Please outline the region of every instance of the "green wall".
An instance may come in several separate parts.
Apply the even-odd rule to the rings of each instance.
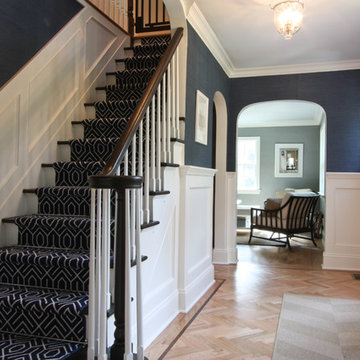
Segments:
[[[252,128],[238,128],[238,136],[248,137],[249,136],[260,136],[260,185],[261,191],[259,195],[254,195],[242,194],[238,196],[242,201],[242,204],[251,205],[258,205],[262,206],[265,200],[270,197],[275,197],[275,191],[287,188],[310,188],[315,191],[319,191],[319,160],[320,126],[298,126],[294,127],[274,127]],[[275,143],[300,143],[304,144],[303,153],[303,178],[279,178],[274,176],[275,158]]]

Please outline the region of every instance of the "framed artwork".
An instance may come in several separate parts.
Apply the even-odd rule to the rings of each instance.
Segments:
[[[195,129],[195,141],[202,144],[207,145],[208,123],[208,115],[209,99],[201,91],[197,90],[196,95],[196,106]]]
[[[303,144],[275,144],[275,177],[303,177]]]

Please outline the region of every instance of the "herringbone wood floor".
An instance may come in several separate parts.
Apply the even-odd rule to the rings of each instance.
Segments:
[[[238,246],[239,260],[238,265],[222,266],[215,266],[217,282],[200,301],[188,315],[180,314],[173,322],[147,349],[146,354],[150,360],[161,359],[192,360],[220,359],[224,360],[245,359],[255,359],[260,360],[271,359],[283,294],[286,292],[290,293],[360,299],[360,281],[353,279],[350,272],[321,270],[322,254],[321,250],[310,247],[294,247],[291,252],[283,248],[255,246]]]

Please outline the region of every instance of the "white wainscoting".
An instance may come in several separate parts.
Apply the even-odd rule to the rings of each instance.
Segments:
[[[360,271],[360,237],[359,233],[360,213],[359,209],[360,199],[360,173],[326,173],[326,219],[325,230],[326,238],[324,243],[325,247],[323,265],[323,269],[346,270]]]
[[[215,217],[216,221],[215,226],[215,245],[213,251],[213,264],[233,264],[237,262],[236,239],[236,172],[224,172],[226,173],[218,172],[215,178],[216,184],[221,184],[221,186],[216,186],[215,199]]]
[[[36,212],[36,202],[28,201],[29,197],[22,194],[22,189],[55,184],[49,182],[48,178],[41,169],[41,163],[49,163],[59,160],[58,153],[57,140],[65,140],[73,137],[71,121],[85,118],[84,103],[96,100],[95,86],[106,85],[104,71],[115,71],[114,58],[123,55],[123,46],[129,45],[129,37],[110,22],[99,14],[83,0],[78,0],[85,8],[71,20],[0,92],[0,169],[1,173],[0,186],[0,218]],[[1,245],[12,243],[12,239],[6,239],[6,235],[13,232],[6,230],[7,225],[1,225]]]
[[[179,283],[178,287],[179,295],[179,307],[181,312],[188,312],[191,308],[214,282],[214,270],[212,262],[213,220],[213,180],[216,170],[191,166],[181,166],[180,171],[181,184],[180,217],[179,260]]]
[[[144,342],[146,347],[166,328],[179,312],[178,295],[178,264],[179,198],[180,187],[179,174],[179,168],[164,168],[164,188],[170,192],[170,194],[157,196],[153,198],[152,203],[154,220],[160,222],[160,224],[150,228],[142,230],[141,237],[142,254],[148,256],[148,260],[143,263],[143,290],[144,298],[143,302],[144,324]],[[135,336],[133,340],[136,344]]]

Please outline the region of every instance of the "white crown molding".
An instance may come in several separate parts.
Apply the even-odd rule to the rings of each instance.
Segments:
[[[234,68],[234,67],[230,70],[229,77],[231,78],[248,77],[263,76],[282,75],[295,74],[306,73],[327,72],[334,71],[351,70],[360,69],[360,58],[355,60],[343,61],[327,62],[315,63],[303,64],[287,65],[268,67],[244,68]]]
[[[236,68],[233,64],[228,54],[223,47],[220,41],[214,32],[199,8],[196,3],[193,3],[188,14],[187,19],[213,55],[229,78],[255,77],[260,76],[265,76],[284,75],[306,73],[327,72],[334,71],[351,70],[360,69],[360,59],[344,61],[322,62],[318,63],[300,64],[276,66],[257,67],[249,68]]]
[[[218,62],[224,71],[229,77],[233,70],[234,66],[229,56],[223,47],[221,43],[202,13],[196,3],[193,3],[188,14],[187,19],[192,26],[205,44]]]

